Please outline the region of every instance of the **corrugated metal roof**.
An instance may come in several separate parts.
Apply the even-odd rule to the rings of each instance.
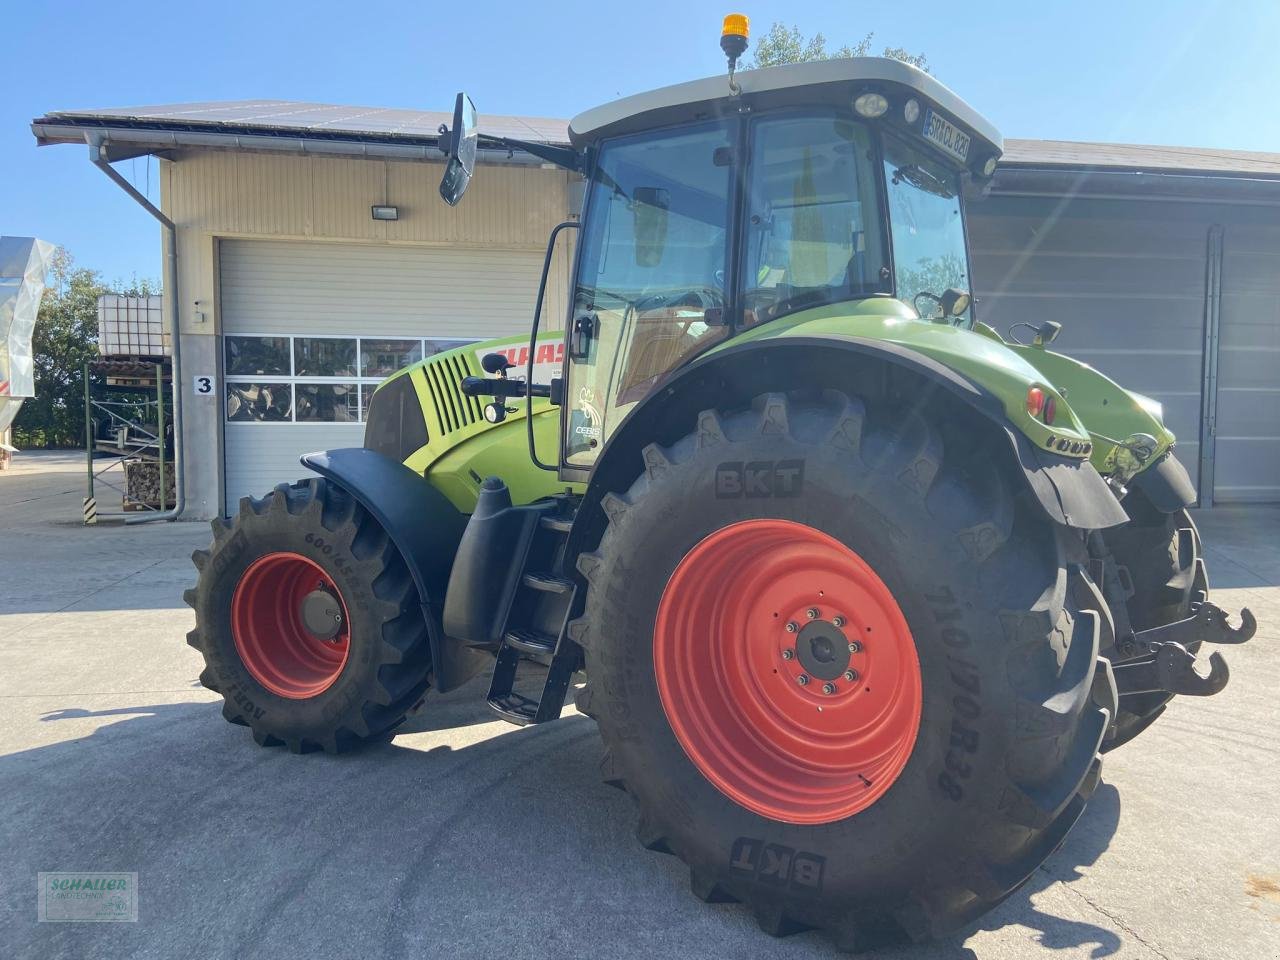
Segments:
[[[1114,169],[1132,171],[1167,171],[1171,172],[1225,174],[1236,176],[1280,177],[1280,153],[1270,153],[1186,147],[1015,139],[1006,139],[1001,166]]]
[[[317,138],[434,141],[440,124],[452,124],[452,113],[401,108],[366,107],[273,100],[243,100],[97,109],[56,111],[33,123],[75,128],[79,126],[103,127],[114,123],[160,130],[199,130],[211,133],[309,134]],[[1008,167],[1087,168],[1134,171],[1161,171],[1280,178],[1280,154],[1188,147],[1014,139],[1005,139],[1002,165]],[[565,145],[569,142],[567,119],[496,115],[480,112],[480,130],[487,135]],[[52,129],[47,125],[42,132],[41,141],[53,142]],[[67,140],[82,139],[69,130]]]
[[[43,119],[106,125],[113,121],[162,129],[171,128],[238,131],[285,132],[396,138],[435,139],[440,124],[451,125],[453,113],[400,108],[366,107],[273,100],[244,100],[58,111]],[[486,135],[558,144],[568,143],[567,120],[480,114],[480,131]]]

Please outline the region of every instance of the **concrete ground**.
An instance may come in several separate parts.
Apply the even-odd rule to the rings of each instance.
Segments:
[[[491,718],[476,688],[442,698],[390,744],[348,757],[295,756],[254,746],[247,731],[221,720],[217,697],[197,685],[200,658],[183,640],[194,619],[179,597],[194,575],[187,556],[209,536],[203,523],[84,528],[79,523],[84,464],[69,454],[22,454],[0,484],[0,957],[179,957],[815,957],[834,954],[816,933],[773,941],[737,905],[708,906],[692,899],[680,863],[636,846],[631,802],[598,781],[599,738],[591,721],[575,714],[547,727],[519,730]],[[1280,561],[1280,508],[1206,510],[1199,515],[1216,601],[1231,609],[1250,605],[1262,625],[1252,644],[1226,651],[1234,678],[1218,698],[1178,701],[1142,740],[1107,757],[1102,786],[1064,847],[1042,867],[1031,884],[965,935],[940,944],[883,952],[886,958],[1091,958],[1269,960],[1280,957]],[[36,923],[36,873],[57,870],[137,871],[141,917],[136,924]]]

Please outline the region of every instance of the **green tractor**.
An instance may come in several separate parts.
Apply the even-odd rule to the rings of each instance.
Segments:
[[[1059,327],[1030,318],[1006,339],[975,316],[963,212],[965,186],[991,177],[1003,144],[997,130],[932,77],[892,59],[843,59],[735,73],[746,24],[729,17],[722,42],[730,73],[622,99],[574,118],[568,148],[478,135],[472,101],[459,95],[440,194],[451,204],[463,197],[481,147],[525,150],[586,178],[583,215],[554,229],[546,258],[576,230],[572,294],[563,332],[539,333],[545,270],[530,338],[455,348],[404,369],[379,386],[369,407],[364,447],[305,455],[314,476],[241,503],[238,517],[215,521],[211,549],[195,553],[199,584],[186,594],[198,621],[188,640],[204,655],[203,685],[224,696],[223,714],[265,746],[340,752],[385,740],[431,697],[490,669],[489,706],[522,726],[558,719],[570,690],[605,742],[604,778],[635,799],[642,845],[685,860],[697,897],[746,903],[769,934],[818,927],[848,950],[951,933],[1004,900],[1062,843],[1099,781],[1101,755],[1147,729],[1174,695],[1216,694],[1228,676],[1220,654],[1198,662],[1199,644],[1244,642],[1256,627],[1247,609],[1238,628],[1209,600],[1198,532],[1186,511],[1196,496],[1157,403],[1048,348]]]

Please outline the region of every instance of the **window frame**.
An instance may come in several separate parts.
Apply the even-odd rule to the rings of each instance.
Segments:
[[[286,340],[288,345],[289,368],[287,373],[271,374],[224,374],[220,398],[223,424],[271,426],[295,425],[306,427],[330,427],[338,425],[364,425],[369,396],[390,375],[362,377],[364,341],[394,341],[417,342],[420,356],[415,364],[446,351],[427,352],[427,344],[447,340],[459,341],[449,350],[483,341],[481,337],[410,336],[387,334],[346,334],[237,331],[222,335],[222,363],[225,371],[227,360],[227,340],[232,337]],[[282,420],[231,420],[227,412],[227,385],[236,383],[288,383],[290,400],[290,418]],[[313,376],[296,374],[295,341],[314,339],[356,341],[355,376]],[[297,417],[297,387],[309,385],[350,385],[356,385],[356,407],[357,419],[344,421],[334,420],[302,420]]]
[[[883,169],[884,161],[883,137],[880,125],[857,116],[851,109],[819,102],[803,109],[781,107],[752,114],[743,120],[742,158],[747,168],[746,174],[738,177],[739,185],[734,241],[736,245],[733,297],[735,305],[732,315],[734,336],[746,329],[743,309],[744,283],[748,268],[747,216],[751,196],[754,154],[757,144],[757,132],[761,125],[775,119],[826,119],[851,122],[865,130],[871,156],[867,159],[869,179],[867,183],[876,198],[875,216],[882,258],[881,270],[888,269],[890,275],[884,282],[888,289],[880,292],[896,295],[896,274],[887,205],[888,195]],[[823,305],[805,304],[764,321],[765,326],[791,314]],[[879,293],[855,298],[866,299]]]
[[[707,117],[692,123],[679,122],[609,138],[594,146],[587,153],[583,169],[585,180],[583,208],[578,218],[582,228],[575,246],[567,307],[564,373],[566,390],[570,390],[572,332],[579,314],[579,293],[588,245],[588,232],[594,225],[593,215],[602,195],[595,188],[603,154],[609,149],[617,146],[663,140],[671,130],[688,131],[722,128],[733,154],[726,173],[727,179],[724,255],[725,293],[722,328],[724,336],[709,339],[701,350],[684,358],[682,366],[733,336],[740,326],[735,320],[741,309],[738,288],[738,262],[741,255],[741,222],[744,192],[741,174],[741,157],[747,125],[741,116]],[[571,417],[562,413],[559,431],[558,457],[560,476],[565,479],[587,478],[594,467],[594,461],[590,464],[569,463]],[[604,402],[608,408],[618,405],[607,396]],[[566,412],[573,405],[567,396],[563,408]],[[620,359],[620,353],[611,360],[616,365]]]
[[[908,303],[901,299],[898,278],[897,256],[894,248],[891,224],[889,182],[886,169],[887,163],[886,139],[892,140],[901,147],[920,153],[927,158],[937,162],[936,156],[908,138],[889,130],[881,129],[877,131],[877,176],[879,180],[884,214],[883,219],[888,235],[888,260],[891,277],[892,296],[900,302]],[[969,319],[960,329],[974,330],[978,322],[977,300],[973,288],[973,268],[967,214],[967,188],[969,184],[969,177],[963,171],[953,171],[957,177],[958,187],[955,199],[958,205],[963,243],[964,262],[971,300],[968,310]]]

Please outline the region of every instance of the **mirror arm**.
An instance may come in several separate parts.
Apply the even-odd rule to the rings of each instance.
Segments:
[[[479,138],[479,146],[491,148],[506,148],[512,150],[519,150],[568,170],[581,173],[585,170],[584,154],[567,147],[559,147],[548,144],[501,137],[492,137],[481,134]]]
[[[460,387],[462,394],[473,397],[487,396],[498,397],[551,397],[551,386],[547,384],[532,384],[529,388],[523,380],[489,378],[473,376],[467,376],[461,381]]]

